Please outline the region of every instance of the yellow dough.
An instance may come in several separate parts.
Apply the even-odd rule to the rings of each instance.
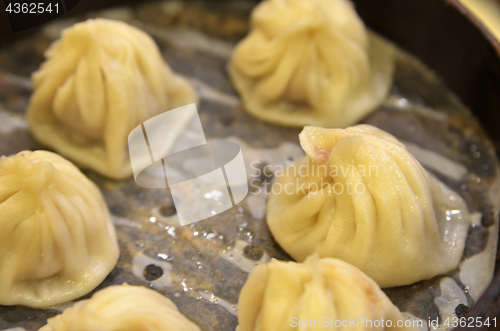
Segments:
[[[355,267],[343,261],[331,258],[320,259],[316,254],[300,263],[272,260],[268,265],[259,265],[253,269],[241,291],[238,306],[238,331],[275,331],[315,329],[331,329],[376,330],[392,329],[417,330],[411,320],[406,320],[373,280],[368,277]]]
[[[148,331],[201,331],[199,327],[182,315],[172,301],[153,290],[138,286],[124,285],[111,286],[97,292],[89,299],[78,302],[72,307],[67,309],[60,315],[48,319],[48,324],[40,329],[40,331],[137,331],[141,330]]]
[[[63,31],[61,39],[52,44],[45,54],[47,59],[32,77],[34,91],[29,105],[27,117],[31,133],[37,140],[83,167],[92,169],[105,176],[118,179],[130,176],[132,172],[128,155],[127,140],[130,131],[144,121],[156,115],[181,106],[197,102],[197,96],[187,81],[173,73],[163,59],[156,44],[148,35],[134,27],[121,22],[103,19],[93,19],[73,26]]]
[[[387,42],[373,33],[368,33],[363,23],[355,11],[353,4],[347,0],[266,0],[256,7],[251,16],[251,32],[237,45],[229,65],[229,70],[233,83],[243,99],[245,107],[252,114],[266,121],[289,126],[315,125],[325,127],[343,127],[354,124],[382,103],[386,96],[392,83],[395,49]]]
[[[100,284],[115,266],[119,255],[119,251],[115,231],[106,205],[98,188],[76,168],[73,164],[56,154],[44,151],[24,151],[14,156],[0,157],[0,305],[22,305],[41,308],[75,299],[88,293]]]
[[[406,285],[445,273],[457,267],[462,256],[470,220],[466,205],[459,195],[452,191],[425,170],[397,139],[387,133],[370,125],[360,125],[344,129],[328,129],[306,126],[299,136],[301,144],[307,156],[288,169],[277,175],[267,205],[267,223],[275,239],[295,260],[302,261],[315,251],[323,257],[332,257],[341,259],[356,266],[383,287]]]

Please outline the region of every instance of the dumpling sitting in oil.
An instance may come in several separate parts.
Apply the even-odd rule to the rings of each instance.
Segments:
[[[197,97],[193,89],[186,80],[175,74],[164,61],[157,46],[151,37],[134,27],[121,22],[102,19],[95,19],[79,23],[63,31],[61,39],[52,44],[45,54],[47,59],[32,77],[34,92],[30,101],[27,116],[30,130],[36,140],[49,147],[83,167],[92,169],[105,176],[118,179],[130,176],[132,171],[128,155],[127,138],[131,130],[144,121],[156,115],[181,106],[197,102]]]
[[[229,66],[229,71],[232,81],[242,98],[247,111],[261,119],[278,124],[294,126],[314,125],[324,127],[345,127],[354,124],[378,107],[386,97],[392,84],[395,47],[374,34],[369,33],[355,11],[353,4],[347,0],[266,0],[257,6],[251,16],[251,31],[236,47]]]
[[[356,266],[373,279],[382,287],[407,285],[445,273],[457,267],[462,256],[470,220],[468,210],[462,198],[427,172],[396,138],[386,132],[369,125],[360,125],[343,129],[328,129],[306,126],[299,136],[301,145],[307,156],[277,176],[267,204],[267,223],[275,239],[295,260],[302,261],[315,251],[323,257],[333,257],[341,259]]]
[[[419,330],[416,323],[406,319],[375,282],[355,267],[341,260],[330,258],[319,259],[318,254],[314,254],[301,263],[273,260],[266,265],[259,265],[253,269],[242,289],[238,303],[238,318],[239,324],[235,331],[274,331],[318,329],[353,329],[361,331],[376,330]]]
[[[62,314],[48,319],[48,324],[40,329],[40,331],[100,331],[109,330],[132,331],[146,330],[151,331],[201,331],[199,327],[183,315],[172,301],[153,290],[139,286],[131,286],[125,284],[108,287],[95,293],[90,299],[81,301],[66,310]]]
[[[118,260],[119,250],[114,227],[107,206],[97,186],[82,174],[78,168],[57,154],[44,151],[24,151],[14,156],[0,158],[0,249],[0,305],[23,305],[38,308],[42,308],[76,299],[90,292],[99,285],[114,268]]]

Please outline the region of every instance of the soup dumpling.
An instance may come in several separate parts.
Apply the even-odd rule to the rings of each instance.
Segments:
[[[108,209],[99,189],[76,167],[68,161],[56,154],[45,151],[23,151],[11,157],[0,157],[0,305],[21,305],[42,308],[72,300],[87,294],[99,285],[113,269],[118,260],[119,252],[115,231]]]
[[[46,60],[32,76],[34,91],[30,101],[27,116],[30,130],[35,139],[83,167],[92,169],[105,176],[118,179],[130,176],[132,171],[128,155],[127,138],[132,129],[151,117],[175,108],[196,102],[198,100],[194,90],[187,81],[174,73],[164,61],[157,46],[151,37],[134,27],[122,22],[104,19],[91,19],[64,30],[61,39],[53,43],[46,52]]]
[[[238,305],[238,318],[239,324],[235,331],[279,331],[301,329],[334,329],[379,330],[391,329],[410,330],[418,330],[411,320],[406,320],[376,283],[355,267],[341,260],[330,258],[320,259],[318,255],[314,254],[301,263],[272,260],[269,264],[256,266],[251,272],[240,294]]]
[[[229,72],[233,83],[243,100],[246,110],[260,119],[282,125],[301,127],[305,125],[312,125],[326,127],[344,127],[354,124],[378,107],[386,97],[391,86],[394,67],[394,47],[373,33],[369,33],[355,11],[353,4],[347,0],[267,0],[260,3],[251,14],[251,32],[236,46],[229,65]]]
[[[328,129],[306,126],[299,136],[301,144],[307,156],[281,174],[277,174],[267,205],[267,223],[275,239],[295,260],[302,261],[315,251],[323,257],[333,257],[341,259],[356,266],[373,279],[382,287],[406,285],[445,273],[457,267],[462,256],[470,220],[468,210],[462,198],[428,173],[395,137],[370,125],[360,125],[343,129]]]
[[[142,330],[155,331],[200,331],[200,328],[181,314],[173,302],[154,290],[139,286],[131,286],[124,284],[111,286],[97,292],[89,299],[78,302],[74,306],[67,309],[60,315],[48,319],[48,324],[40,329],[40,331],[94,331],[109,330],[132,331]]]

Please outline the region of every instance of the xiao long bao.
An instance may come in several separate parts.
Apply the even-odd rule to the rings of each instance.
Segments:
[[[387,95],[392,82],[395,48],[374,34],[369,33],[355,11],[353,4],[347,0],[267,0],[258,5],[251,14],[251,32],[237,45],[229,65],[229,71],[232,81],[242,98],[246,109],[252,114],[266,121],[289,126],[315,125],[325,127],[344,127],[355,123],[379,106]]]
[[[268,265],[259,265],[253,269],[241,291],[238,306],[238,318],[239,324],[235,331],[279,331],[310,328],[319,329],[350,328],[358,330],[419,330],[416,323],[403,317],[398,309],[381,290],[376,283],[355,267],[343,261],[331,258],[321,259],[315,254],[301,263],[272,260]]]
[[[457,267],[462,256],[470,220],[466,205],[459,195],[452,191],[425,170],[397,139],[384,131],[368,125],[360,125],[344,129],[328,129],[306,126],[299,136],[301,145],[307,156],[275,178],[267,206],[267,223],[276,241],[297,261],[302,261],[309,255],[317,251],[322,257],[333,257],[341,259],[356,266],[383,287],[406,285],[445,273]],[[307,166],[306,174],[300,170]],[[274,185],[284,189],[274,189]]]
[[[0,158],[0,241],[0,305],[23,305],[38,308],[42,308],[72,300],[87,294],[100,284],[115,266],[119,255],[119,251],[115,231],[107,207],[97,186],[84,176],[73,164],[54,153],[43,151],[24,151],[14,156]]]
[[[103,19],[93,19],[73,26],[63,31],[61,39],[52,44],[45,54],[46,60],[32,78],[34,90],[28,110],[27,117],[31,133],[40,142],[75,162],[80,166],[91,169],[105,176],[118,179],[130,176],[132,172],[127,149],[127,138],[131,130],[144,121],[160,113],[188,104],[197,102],[197,97],[192,87],[182,78],[173,73],[163,59],[156,44],[148,35],[134,27],[121,22]]]
[[[153,290],[138,286],[131,286],[125,284],[108,287],[95,293],[90,299],[78,302],[72,307],[65,310],[62,314],[49,319],[47,324],[38,331],[98,331],[109,330],[132,331],[146,330],[151,331],[201,331],[199,327],[182,315],[172,301]]]

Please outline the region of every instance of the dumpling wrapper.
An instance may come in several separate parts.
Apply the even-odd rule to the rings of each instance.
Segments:
[[[343,129],[328,129],[306,126],[299,136],[301,144],[307,156],[288,169],[277,175],[267,205],[267,223],[275,239],[295,260],[302,261],[315,251],[323,257],[333,257],[341,259],[356,266],[373,279],[382,287],[387,287],[411,284],[452,270],[458,266],[464,249],[470,218],[467,208],[461,197],[429,174],[395,137],[370,125],[360,125]]]
[[[238,318],[239,324],[235,331],[280,331],[301,329],[329,329],[382,330],[386,329],[415,330],[413,321],[406,320],[376,283],[355,267],[341,260],[330,258],[321,259],[316,254],[306,259],[304,263],[284,262],[273,259],[269,264],[256,266],[251,272],[240,294],[238,305]],[[378,324],[379,327],[369,327]],[[313,327],[316,320],[316,328]]]
[[[122,22],[104,19],[91,19],[64,30],[61,39],[53,43],[45,54],[46,60],[32,76],[34,91],[28,108],[27,117],[30,130],[36,140],[49,147],[83,167],[91,169],[107,177],[118,179],[130,176],[132,172],[127,147],[127,138],[132,129],[146,120],[163,112],[198,101],[196,93],[187,81],[174,73],[164,61],[157,46],[151,37],[134,27]]]
[[[378,107],[386,97],[392,84],[395,49],[391,44],[374,34],[368,33],[363,23],[355,11],[353,4],[347,0],[268,0],[260,3],[253,11],[251,17],[251,32],[236,47],[229,65],[229,72],[233,83],[243,99],[246,110],[257,117],[266,121],[289,126],[297,126],[312,125],[324,127],[344,127],[354,124]]]
[[[0,305],[21,305],[42,308],[78,298],[90,292],[100,284],[112,270],[117,263],[119,252],[115,231],[108,209],[99,189],[76,167],[68,161],[56,154],[44,151],[24,151],[14,156],[0,158],[0,241]]]
[[[201,331],[200,328],[180,313],[175,304],[167,298],[153,290],[138,286],[131,286],[125,284],[111,286],[97,292],[89,299],[78,302],[74,306],[67,309],[60,315],[48,319],[48,324],[38,331],[96,331],[109,330],[132,331],[144,330],[153,331]]]

